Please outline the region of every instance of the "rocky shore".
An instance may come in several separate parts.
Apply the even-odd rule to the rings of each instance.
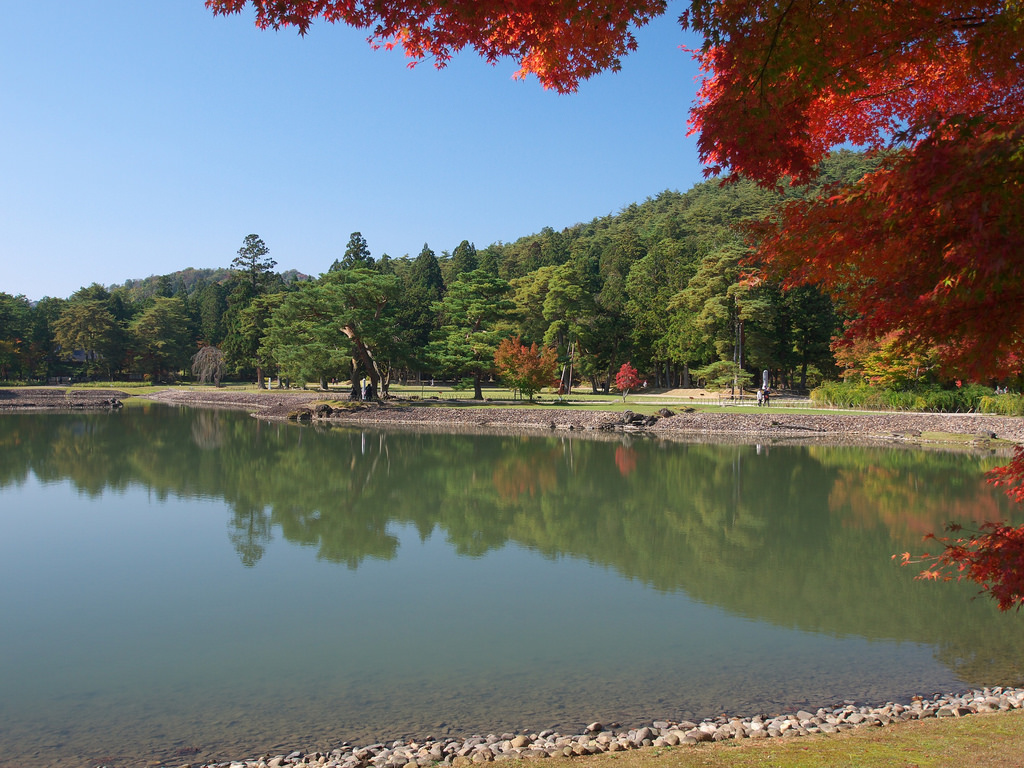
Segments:
[[[236,407],[248,409],[260,418],[275,419],[297,418],[325,424],[390,425],[446,431],[471,430],[495,431],[637,432],[668,438],[683,438],[687,436],[730,435],[788,440],[806,438],[818,441],[842,442],[883,439],[925,443],[940,433],[963,436],[980,444],[993,438],[1024,444],[1024,419],[974,414],[824,412],[819,414],[792,414],[780,409],[761,411],[751,408],[738,408],[729,412],[704,412],[682,404],[665,404],[656,415],[646,416],[603,410],[597,405],[574,409],[551,404],[513,407],[497,404],[478,405],[468,401],[388,401],[380,403],[359,403],[334,408],[322,402],[325,396],[307,392],[278,391],[258,393],[192,388],[168,389],[151,397],[155,400],[183,405]]]
[[[1007,711],[1024,707],[1024,688],[997,688],[970,691],[960,695],[936,696],[929,699],[916,698],[904,704],[891,702],[876,707],[858,706],[852,703],[771,716],[719,717],[698,723],[657,721],[648,726],[625,730],[613,724],[591,723],[582,734],[564,735],[548,730],[537,733],[511,733],[476,735],[466,738],[403,740],[359,746],[344,744],[331,751],[306,753],[297,750],[287,754],[267,755],[252,759],[203,764],[205,768],[281,768],[285,766],[323,766],[327,768],[425,768],[432,765],[444,765],[458,768],[506,760],[585,756],[650,747],[665,747],[744,739],[794,738],[818,734],[834,734],[854,729],[882,727],[893,723],[930,718],[957,718],[979,713]]]
[[[123,392],[116,390],[45,388],[26,388],[24,389],[0,389],[0,411],[55,410],[101,410],[122,407],[124,399],[131,396]]]
[[[962,442],[984,443],[994,438],[1015,443],[1024,443],[1024,419],[976,414],[953,414],[890,412],[870,413],[824,412],[811,414],[740,407],[725,413],[696,410],[685,403],[665,403],[656,414],[646,416],[602,409],[600,404],[571,409],[552,403],[516,406],[460,400],[399,400],[331,406],[323,401],[337,396],[298,390],[242,391],[209,387],[179,387],[144,397],[163,403],[206,408],[217,407],[244,409],[259,418],[277,420],[295,418],[323,424],[384,425],[445,431],[512,431],[533,432],[556,431],[588,433],[640,433],[668,438],[705,438],[709,436],[789,440],[805,438],[815,441],[838,442],[890,440],[917,442],[941,441],[940,435],[958,435]],[[118,390],[42,388],[0,390],[0,411],[117,408],[133,394]]]

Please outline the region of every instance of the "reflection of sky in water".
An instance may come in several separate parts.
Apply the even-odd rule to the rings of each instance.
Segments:
[[[40,482],[30,475],[23,483],[0,490],[0,686],[1,754],[16,755],[29,748],[88,752],[86,731],[101,728],[143,753],[171,747],[179,739],[243,745],[252,755],[286,738],[309,740],[371,739],[441,729],[459,733],[523,727],[572,726],[592,719],[619,720],[780,711],[787,706],[902,697],[963,686],[927,645],[800,631],[780,622],[766,623],[693,599],[683,591],[661,591],[576,555],[548,557],[512,542],[478,557],[455,557],[446,532],[437,528],[423,540],[414,526],[390,522],[385,532],[399,540],[393,560],[366,558],[355,569],[316,558],[317,547],[293,545],[276,529],[256,567],[244,567],[229,537],[229,512],[220,500],[167,496],[162,500],[135,482],[125,490],[80,495],[66,482]],[[741,581],[731,588],[748,591],[736,606],[797,599],[770,581]],[[59,731],[62,748],[48,734]]]

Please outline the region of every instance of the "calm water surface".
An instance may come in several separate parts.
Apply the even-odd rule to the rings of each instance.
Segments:
[[[891,553],[921,549],[920,536],[946,523],[1012,519],[1011,505],[980,478],[995,458],[882,448],[693,445],[545,437],[405,434],[260,423],[241,413],[144,406],[113,414],[25,414],[0,416],[0,765],[122,765],[209,760],[391,738],[548,728],[574,730],[594,719],[628,725],[653,719],[765,713],[848,700],[881,701],[987,684],[1019,684],[1024,678],[1024,625],[1019,615],[1001,615],[969,585],[920,583],[890,561]]]

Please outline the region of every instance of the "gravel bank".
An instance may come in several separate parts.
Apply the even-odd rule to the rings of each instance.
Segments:
[[[25,388],[23,389],[0,389],[0,411],[53,410],[96,410],[120,407],[122,401],[131,396],[119,390],[44,388]]]
[[[200,406],[245,407],[260,418],[281,419],[306,408],[312,420],[328,423],[415,426],[447,431],[461,429],[511,431],[640,432],[663,437],[750,436],[847,442],[880,439],[920,442],[931,437],[926,433],[947,433],[967,436],[982,441],[992,436],[1016,443],[1024,443],[1024,419],[972,414],[941,414],[895,413],[859,414],[844,413],[794,414],[782,410],[760,411],[745,408],[726,413],[686,412],[686,407],[665,406],[664,412],[673,414],[652,419],[624,419],[622,412],[597,410],[597,406],[580,409],[561,408],[555,405],[539,405],[510,408],[499,405],[475,406],[464,401],[392,401],[362,404],[316,413],[319,400],[328,398],[307,392],[235,392],[211,389],[167,389],[151,398],[162,402]]]
[[[665,747],[745,739],[797,738],[815,734],[834,734],[854,729],[880,727],[900,722],[930,718],[957,718],[974,714],[1007,711],[1024,707],[1024,688],[994,688],[901,703],[890,702],[874,708],[851,703],[771,716],[722,717],[696,722],[657,721],[648,726],[626,730],[614,724],[591,723],[584,733],[565,735],[552,731],[474,735],[467,738],[400,740],[357,746],[346,743],[331,751],[305,753],[299,749],[287,754],[265,755],[257,758],[202,764],[207,768],[282,768],[286,766],[322,766],[326,768],[427,768],[438,765],[462,768],[499,761],[584,756],[650,747]]]
[[[745,407],[730,412],[716,413],[688,410],[685,404],[665,406],[662,417],[629,419],[619,412],[601,410],[599,405],[574,410],[551,404],[511,407],[500,404],[481,405],[465,401],[392,401],[362,404],[316,413],[320,401],[336,396],[303,391],[242,392],[208,387],[181,387],[146,396],[155,401],[186,406],[240,408],[266,419],[284,419],[305,409],[313,419],[322,423],[392,425],[436,430],[511,431],[638,432],[670,438],[726,436],[791,439],[806,438],[816,441],[898,440],[920,442],[929,438],[928,432],[968,436],[981,441],[993,435],[1003,440],[1024,444],[1024,419],[974,414],[875,413],[826,412],[818,414],[793,414],[781,409],[761,411]],[[119,390],[44,388],[0,389],[0,411],[99,409],[115,407],[135,395]]]

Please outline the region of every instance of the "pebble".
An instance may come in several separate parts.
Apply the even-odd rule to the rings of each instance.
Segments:
[[[514,760],[541,760],[556,756],[583,756],[648,747],[687,745],[736,739],[801,738],[815,733],[832,734],[855,728],[884,727],[894,722],[935,717],[963,717],[978,713],[1005,711],[1024,707],[1024,688],[995,687],[924,699],[916,696],[910,703],[889,702],[879,707],[858,706],[851,702],[844,702],[844,706],[768,716],[708,718],[701,722],[659,720],[635,729],[611,730],[595,720],[581,734],[565,735],[549,729],[538,733],[473,735],[467,738],[425,739],[407,742],[399,740],[362,746],[344,745],[326,754],[297,751],[256,760],[205,764],[200,768],[278,768],[314,764],[328,768],[422,768],[436,765],[466,768],[486,763]]]

